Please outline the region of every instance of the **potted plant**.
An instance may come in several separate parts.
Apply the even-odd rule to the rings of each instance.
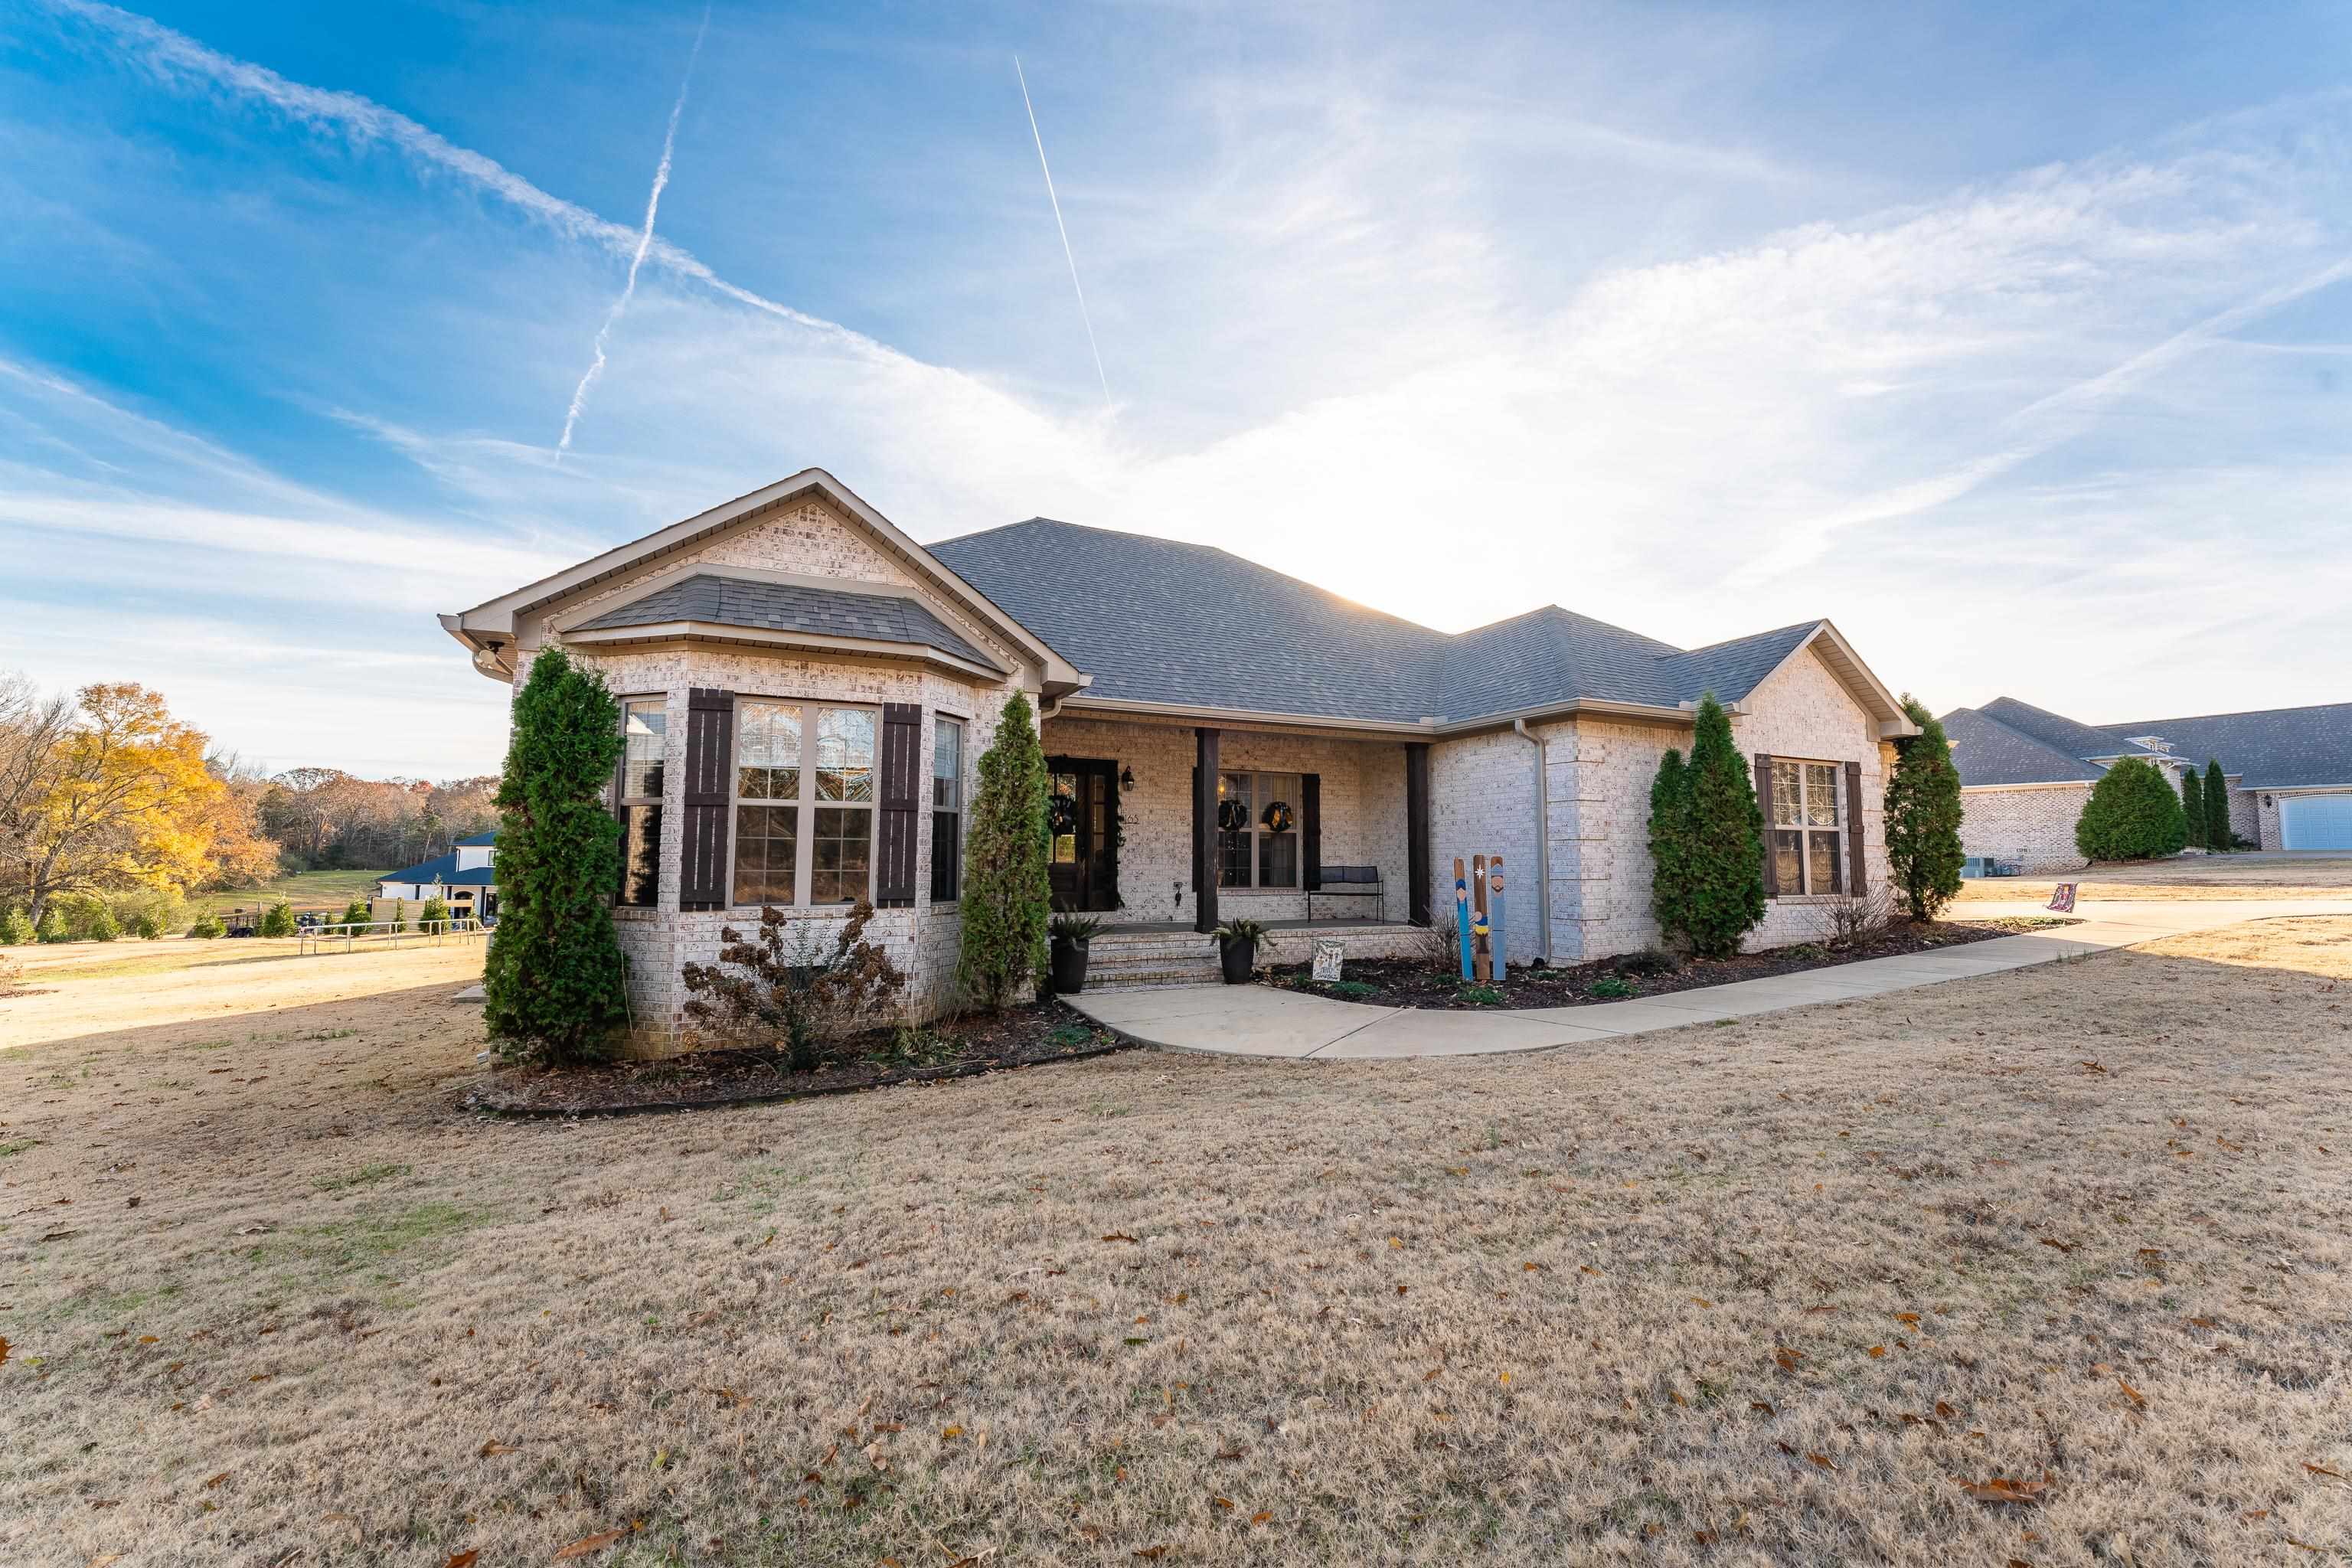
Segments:
[[[1083,989],[1088,960],[1090,939],[1103,930],[1104,922],[1095,916],[1065,913],[1055,916],[1050,923],[1051,988],[1056,994],[1078,994]]]
[[[1219,942],[1223,981],[1230,984],[1246,984],[1252,978],[1255,963],[1255,948],[1265,930],[1261,922],[1244,918],[1234,918],[1219,926],[1215,933]]]

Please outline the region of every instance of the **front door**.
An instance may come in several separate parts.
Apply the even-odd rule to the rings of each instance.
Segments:
[[[1110,910],[1118,909],[1118,792],[1116,762],[1107,760],[1048,757],[1051,847],[1049,870],[1053,905],[1057,910]]]

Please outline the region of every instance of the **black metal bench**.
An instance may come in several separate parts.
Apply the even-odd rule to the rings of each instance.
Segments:
[[[1313,900],[1318,897],[1345,897],[1370,898],[1375,900],[1373,919],[1379,919],[1384,911],[1384,886],[1379,867],[1372,865],[1326,865],[1320,869],[1320,886],[1307,894],[1309,923],[1313,921]]]

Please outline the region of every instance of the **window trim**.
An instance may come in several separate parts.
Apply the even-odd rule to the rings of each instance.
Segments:
[[[1786,807],[1798,819],[1792,823],[1767,822],[1767,852],[1777,861],[1779,834],[1797,836],[1797,885],[1791,888],[1784,876],[1775,875],[1780,884],[1776,899],[1836,898],[1846,892],[1850,802],[1843,783],[1845,763],[1831,759],[1775,755],[1771,758],[1775,772],[1772,796],[1775,816]],[[1833,822],[1820,825],[1807,820],[1806,805],[1811,795],[1809,768],[1828,769]],[[1831,888],[1812,888],[1811,837],[1822,837],[1831,839]],[[1796,771],[1797,788],[1792,795],[1784,790],[1778,770],[1784,765]]]
[[[737,693],[730,714],[730,728],[734,740],[729,783],[730,838],[726,906],[730,910],[770,907],[813,913],[847,910],[859,901],[873,902],[878,872],[883,714],[881,705],[797,696]],[[794,814],[793,898],[783,904],[768,899],[747,904],[737,897],[740,859],[743,839],[741,812],[745,805],[789,805]],[[873,726],[869,796],[864,801],[820,799],[816,794],[819,716],[828,710],[867,715]],[[811,902],[814,875],[816,812],[840,809],[864,811],[867,822],[865,889],[855,900]],[[793,709],[799,712],[800,754],[797,764],[745,764],[741,744],[743,710],[748,704]],[[797,767],[800,794],[787,801],[758,796],[747,802],[741,792],[741,775],[747,765]]]
[[[961,902],[963,839],[961,827],[968,793],[965,770],[969,722],[963,717],[934,710],[932,715],[929,776],[931,784],[930,828],[929,901],[934,905],[951,905]],[[937,804],[938,788],[943,777],[939,771],[940,742],[944,730],[952,730],[956,737],[956,764],[951,778],[955,787],[955,804],[944,808]],[[955,830],[952,848],[944,857],[941,853],[940,818],[951,817]],[[947,892],[941,893],[942,872],[946,879]]]
[[[668,783],[672,773],[668,719],[669,699],[667,692],[645,692],[618,698],[625,748],[614,784],[614,815],[621,824],[621,880],[613,896],[615,909],[656,909],[660,908],[664,855],[663,844]],[[652,795],[630,795],[626,793],[631,763],[626,748],[631,710],[641,706],[653,707],[662,718],[660,763],[662,788]],[[642,901],[626,898],[630,868],[628,855],[630,813],[633,809],[652,809],[654,872],[651,897]]]
[[[1301,895],[1305,894],[1304,838],[1304,800],[1290,802],[1296,817],[1286,835],[1296,847],[1292,881],[1287,884],[1264,884],[1258,880],[1263,866],[1261,839],[1276,836],[1263,827],[1261,795],[1256,781],[1262,779],[1304,780],[1304,771],[1219,768],[1217,798],[1222,803],[1223,781],[1228,777],[1249,778],[1251,806],[1247,833],[1249,839],[1248,864],[1250,879],[1243,884],[1223,881],[1223,841],[1226,831],[1212,823],[1210,827],[1219,876],[1219,892],[1279,895]],[[1303,797],[1303,782],[1297,791]]]

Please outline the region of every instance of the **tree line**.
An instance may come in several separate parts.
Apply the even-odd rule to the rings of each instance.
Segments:
[[[173,907],[187,893],[261,885],[286,872],[333,867],[394,868],[446,850],[456,839],[496,826],[495,779],[365,780],[332,769],[303,768],[269,775],[214,747],[210,736],[172,715],[163,695],[133,683],[93,683],[71,694],[46,693],[22,676],[0,673],[0,917],[37,924],[55,907],[97,908],[163,900]]]

